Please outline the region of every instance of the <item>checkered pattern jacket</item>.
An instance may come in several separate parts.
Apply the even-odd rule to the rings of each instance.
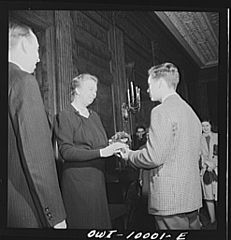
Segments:
[[[147,142],[146,147],[140,150],[129,153],[129,158],[138,168],[147,168],[151,169],[149,189],[149,213],[156,215],[170,215],[193,211],[199,209],[202,205],[202,194],[200,182],[199,165],[200,144],[201,132],[201,123],[197,116],[190,106],[177,94],[173,94],[168,97],[159,105],[152,110],[149,131],[149,138]]]

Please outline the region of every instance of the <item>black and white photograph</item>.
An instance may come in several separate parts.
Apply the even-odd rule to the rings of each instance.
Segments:
[[[229,32],[230,12],[228,8],[179,7],[129,6],[99,5],[57,4],[49,2],[34,4],[30,2],[4,5],[5,12],[1,17],[3,47],[6,54],[2,67],[3,75],[1,93],[2,118],[5,124],[1,124],[4,146],[1,150],[0,183],[1,190],[0,207],[0,235],[5,239],[158,239],[228,239],[228,227],[230,223],[229,202],[229,126],[228,122],[229,74]]]

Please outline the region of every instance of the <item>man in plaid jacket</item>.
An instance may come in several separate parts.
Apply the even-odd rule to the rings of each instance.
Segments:
[[[149,87],[148,91],[152,101],[160,101],[161,104],[152,109],[149,131],[149,138],[146,145],[142,150],[132,151],[128,149],[121,154],[124,159],[128,159],[139,168],[151,169],[149,191],[148,209],[150,214],[154,215],[157,228],[161,230],[172,229],[200,229],[200,225],[198,211],[202,206],[202,194],[200,182],[199,165],[200,141],[202,131],[200,121],[193,110],[176,92],[176,88],[179,81],[179,73],[177,68],[171,63],[166,63],[152,67],[149,71],[149,76],[148,81]]]

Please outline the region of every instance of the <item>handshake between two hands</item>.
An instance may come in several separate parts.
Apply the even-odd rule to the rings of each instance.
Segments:
[[[131,141],[130,135],[124,132],[117,132],[109,141],[109,146],[108,146],[105,148],[100,150],[100,153],[101,157],[108,157],[114,155],[115,155],[122,158],[126,160],[128,159],[128,155],[130,151],[129,146],[129,144]]]
[[[122,158],[126,160],[128,159],[129,147],[126,143],[120,142],[113,142],[115,143],[110,143],[110,145],[102,149],[100,149],[100,156],[103,157],[108,157],[114,155],[115,155]]]
[[[126,160],[128,159],[128,155],[130,151],[129,146],[127,144],[119,142],[114,143],[111,145],[114,145],[116,147],[114,151],[114,155],[116,155],[118,157],[122,158]]]

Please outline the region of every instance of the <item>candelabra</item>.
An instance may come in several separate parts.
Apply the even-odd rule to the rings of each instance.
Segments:
[[[127,92],[127,105],[126,103],[122,103],[122,115],[125,120],[127,120],[129,112],[133,113],[134,115],[137,112],[139,112],[141,107],[141,101],[140,88],[138,86],[134,86],[133,82],[131,80],[130,85],[130,87],[128,87]]]

